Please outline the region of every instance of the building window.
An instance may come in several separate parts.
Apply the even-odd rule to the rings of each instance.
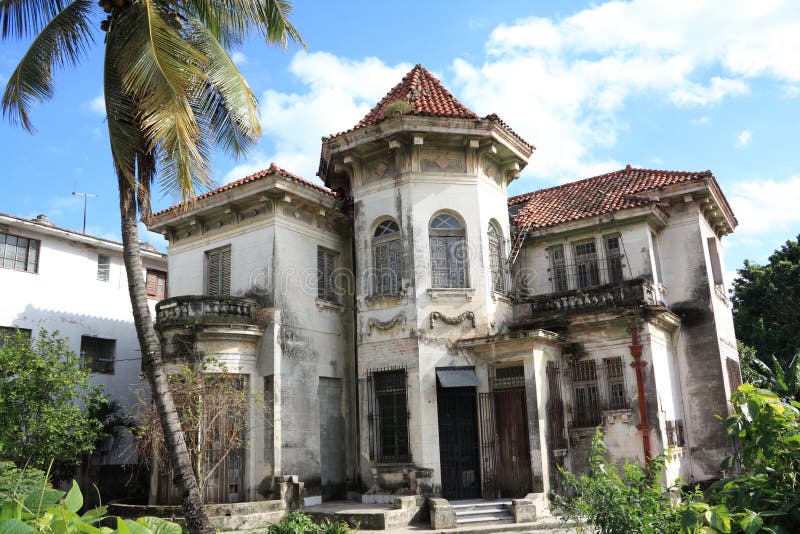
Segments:
[[[562,292],[568,290],[568,283],[566,263],[564,247],[562,244],[548,248],[548,252],[551,268],[551,279],[554,292]]]
[[[574,395],[573,408],[573,424],[577,427],[595,426],[599,424],[601,414],[598,390],[596,361],[592,360],[577,361],[571,368]]]
[[[402,256],[399,226],[392,220],[386,220],[378,224],[373,234],[374,295],[390,295],[399,293],[402,286]]]
[[[231,275],[231,246],[227,246],[206,252],[206,293],[210,296],[223,296],[230,295]]]
[[[98,254],[97,259],[97,281],[108,282],[110,277],[110,256],[102,254]]]
[[[162,271],[151,269],[147,269],[146,274],[146,295],[151,298],[159,300],[166,298],[166,291],[167,273]]]
[[[106,339],[88,336],[82,336],[80,351],[83,361],[84,366],[95,373],[110,374],[114,374],[115,348],[116,341],[113,339]]]
[[[677,420],[667,420],[666,422],[667,445],[671,447],[683,447],[685,444],[685,439],[683,421],[679,419]]]
[[[618,409],[624,409],[628,407],[625,391],[624,374],[624,370],[621,356],[612,358],[607,358],[604,360],[608,390],[608,407],[613,410]]]
[[[432,288],[466,288],[466,253],[465,232],[462,223],[454,216],[448,213],[442,213],[433,218],[430,225],[430,237],[432,284]]]
[[[35,239],[31,239],[4,233],[0,233],[0,267],[13,270],[34,273],[38,273],[38,261],[40,246],[40,241]]]
[[[731,358],[726,358],[726,365],[728,377],[730,391],[731,393],[735,392],[742,383],[741,371],[739,362]]]
[[[406,371],[403,367],[398,369],[379,370],[371,372],[368,377],[369,393],[369,413],[370,445],[371,458],[376,461],[387,462],[409,461],[408,420]]]
[[[13,338],[16,334],[18,332],[26,339],[30,340],[32,332],[30,329],[20,328],[15,327],[0,327],[0,349],[5,345],[7,339]]]
[[[707,242],[711,264],[712,276],[714,285],[718,288],[724,288],[724,281],[721,260],[718,249],[716,238],[712,237],[707,239]]]
[[[608,283],[620,283],[623,279],[622,257],[621,248],[621,241],[619,235],[603,237],[606,259],[606,266],[608,279]]]
[[[556,449],[567,449],[567,443],[565,431],[564,410],[561,387],[561,372],[558,362],[552,361],[547,361],[546,372],[548,383],[548,393],[550,404],[550,424],[553,441],[553,447]]]
[[[317,248],[317,272],[318,298],[333,303],[338,303],[335,285],[335,275],[337,254],[321,247]]]
[[[583,242],[574,244],[575,264],[575,270],[577,285],[577,289],[583,289],[599,285],[599,275],[596,242],[593,240]]]
[[[490,223],[487,232],[489,248],[489,258],[492,286],[493,292],[504,293],[506,290],[505,264],[503,260],[503,243],[501,231],[494,223]]]

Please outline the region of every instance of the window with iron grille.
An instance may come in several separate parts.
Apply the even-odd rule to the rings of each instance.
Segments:
[[[499,293],[504,293],[506,289],[506,284],[505,267],[503,259],[503,242],[501,232],[494,223],[490,223],[487,232],[489,247],[489,255],[492,286],[492,290]]]
[[[30,329],[21,328],[13,327],[6,327],[2,326],[4,327],[0,327],[0,349],[4,346],[7,338],[11,338],[15,336],[18,331],[26,339],[30,340],[32,332]]]
[[[231,277],[231,246],[227,246],[212,250],[206,252],[206,293],[210,296],[225,296],[230,295]]]
[[[608,275],[608,283],[617,283],[623,281],[622,255],[621,250],[621,243],[619,235],[611,235],[603,238],[605,248],[606,260],[606,267]]]
[[[335,289],[335,274],[337,254],[321,247],[317,248],[317,272],[318,298],[333,303],[337,303],[338,301]]]
[[[667,442],[669,447],[681,447],[685,446],[685,441],[683,421],[679,419],[677,420],[666,420],[666,426]]]
[[[601,414],[597,378],[597,366],[595,360],[585,360],[574,363],[571,370],[574,396],[573,403],[573,424],[577,427],[597,426],[601,419]]]
[[[562,292],[568,290],[568,281],[564,247],[562,244],[548,248],[548,252],[551,268],[551,279],[554,292]]]
[[[567,444],[565,430],[564,409],[561,386],[561,372],[558,363],[554,361],[547,361],[546,372],[548,381],[549,413],[551,430],[553,438],[553,447],[556,449],[567,449]]]
[[[146,274],[146,293],[148,297],[160,300],[166,297],[166,291],[167,273],[162,271],[151,269],[147,269]]]
[[[386,220],[378,224],[373,235],[374,295],[388,295],[397,294],[402,288],[402,253],[399,227],[394,220]]]
[[[110,374],[114,374],[115,352],[115,347],[116,341],[113,339],[107,339],[88,336],[82,336],[80,351],[83,361],[84,366],[95,373]]]
[[[593,240],[574,244],[575,266],[576,283],[578,289],[583,289],[599,285],[599,271],[597,259],[597,250],[595,241]]]
[[[430,236],[432,288],[462,288],[467,287],[466,280],[466,245],[464,228],[460,221],[453,215],[446,213],[442,213],[433,218],[430,225]]]
[[[742,383],[741,373],[740,366],[739,362],[730,358],[726,358],[726,365],[727,371],[730,390],[731,393],[735,392]]]
[[[395,369],[375,370],[368,375],[369,398],[369,415],[370,447],[371,459],[382,462],[391,462],[410,461],[408,434],[407,381],[406,368],[393,368]]]
[[[40,241],[35,239],[31,239],[5,233],[0,233],[0,267],[18,271],[34,273],[38,273],[38,259],[40,247]]]
[[[98,254],[97,261],[97,277],[96,277],[98,281],[108,282],[110,277],[110,256],[102,254]]]
[[[628,407],[625,391],[624,374],[624,369],[621,357],[612,357],[604,360],[608,390],[608,409],[623,409]]]
[[[512,365],[492,366],[489,370],[489,385],[491,390],[508,389],[525,387],[524,365]]]

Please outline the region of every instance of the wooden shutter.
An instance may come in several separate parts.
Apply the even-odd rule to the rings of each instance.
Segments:
[[[157,277],[155,272],[147,269],[146,276],[146,292],[147,296],[156,296],[158,287]]]
[[[230,247],[227,247],[207,252],[207,291],[210,296],[230,295],[231,279],[231,252]]]
[[[334,275],[336,258],[334,253],[318,248],[317,258],[318,298],[326,301],[333,302],[337,301],[334,289]]]

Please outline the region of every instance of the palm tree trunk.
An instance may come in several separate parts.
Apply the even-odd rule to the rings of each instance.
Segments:
[[[215,533],[204,508],[201,496],[172,396],[161,356],[160,344],[151,317],[146,296],[137,224],[137,210],[134,190],[125,178],[120,176],[119,183],[121,226],[123,253],[134,320],[146,374],[157,409],[175,477],[174,481],[181,493],[182,503],[187,527],[190,533],[206,534]]]

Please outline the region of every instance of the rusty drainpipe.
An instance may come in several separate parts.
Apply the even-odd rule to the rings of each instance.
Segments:
[[[640,423],[637,427],[642,436],[642,442],[645,458],[649,462],[651,455],[650,431],[647,410],[644,387],[644,369],[648,363],[641,359],[643,347],[639,342],[639,327],[636,320],[631,320],[630,329],[632,343],[629,348],[633,361],[630,365],[635,371],[636,377],[639,409],[640,419]]]

